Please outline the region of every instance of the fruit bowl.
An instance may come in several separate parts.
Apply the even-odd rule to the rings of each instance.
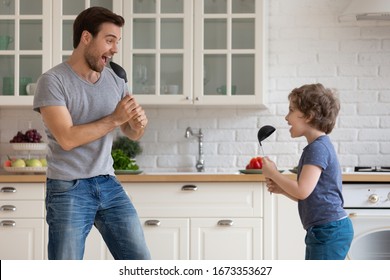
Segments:
[[[12,143],[12,148],[15,150],[29,150],[31,151],[36,150],[34,151],[40,150],[44,150],[47,148],[47,144],[45,143]]]
[[[8,172],[17,173],[44,173],[47,171],[47,167],[6,167],[5,165],[4,169]]]

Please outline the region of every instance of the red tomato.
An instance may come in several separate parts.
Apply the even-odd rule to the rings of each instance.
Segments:
[[[260,168],[261,170],[263,165],[262,161],[262,157],[257,157],[257,160],[260,165]]]
[[[256,157],[255,157],[251,159],[249,165],[250,165],[250,169],[260,169],[262,168],[262,164],[260,163]]]
[[[248,165],[247,163],[246,169],[262,169],[262,158],[260,157],[252,157],[250,161]]]

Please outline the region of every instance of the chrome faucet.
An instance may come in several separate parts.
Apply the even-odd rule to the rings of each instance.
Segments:
[[[185,138],[190,138],[188,137],[193,136],[198,137],[198,158],[197,162],[195,166],[198,172],[204,172],[205,170],[204,164],[203,145],[203,134],[201,129],[198,130],[200,131],[196,134],[192,131],[191,127],[187,127],[186,131],[185,132]]]

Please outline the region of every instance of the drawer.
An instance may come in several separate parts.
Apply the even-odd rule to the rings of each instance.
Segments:
[[[44,183],[0,183],[0,200],[17,200],[21,199],[34,200],[44,200]]]
[[[262,203],[262,184],[250,182],[238,183],[237,182],[231,183],[222,182],[210,183],[205,182],[195,183],[175,183],[125,183],[124,186],[128,194],[132,200],[138,212],[141,217],[151,217],[155,216],[162,217],[218,217],[222,216],[239,217],[263,217],[261,201]]]
[[[3,201],[0,200],[0,219],[13,218],[44,218],[44,201],[20,201],[16,200],[16,201],[11,200]]]

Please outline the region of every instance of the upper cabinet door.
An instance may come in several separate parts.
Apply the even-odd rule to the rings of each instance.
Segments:
[[[206,105],[251,105],[260,106],[265,104],[265,70],[266,66],[264,45],[266,41],[265,28],[264,4],[263,0],[201,0],[197,1],[181,0],[136,0],[124,2],[124,12],[127,20],[124,37],[123,63],[125,68],[130,74],[129,84],[133,94],[137,95],[140,104],[165,105],[181,105],[185,104]]]
[[[260,106],[265,104],[265,73],[266,66],[265,55],[265,17],[263,0],[204,0],[195,2],[195,37],[194,82],[195,104],[220,105],[251,105]]]
[[[123,65],[128,73],[130,89],[141,104],[192,104],[192,87],[193,33],[192,22],[193,0],[136,0],[134,1],[124,1],[124,14],[126,21],[124,32]]]
[[[0,104],[1,106],[12,105],[31,105],[33,97],[34,85],[42,72],[50,68],[51,62],[51,56],[45,54],[50,54],[51,30],[51,0],[6,0],[0,2]]]
[[[126,70],[131,93],[137,96],[138,102],[143,105],[241,105],[260,106],[266,104],[265,82],[266,78],[265,19],[264,0],[83,0],[5,0],[0,2],[0,106],[9,105],[32,105],[33,98],[30,83],[34,84],[40,75],[52,67],[64,61],[73,53],[73,23],[78,14],[85,9],[92,6],[103,6],[123,16],[126,22],[123,30],[118,53],[112,58]]]

